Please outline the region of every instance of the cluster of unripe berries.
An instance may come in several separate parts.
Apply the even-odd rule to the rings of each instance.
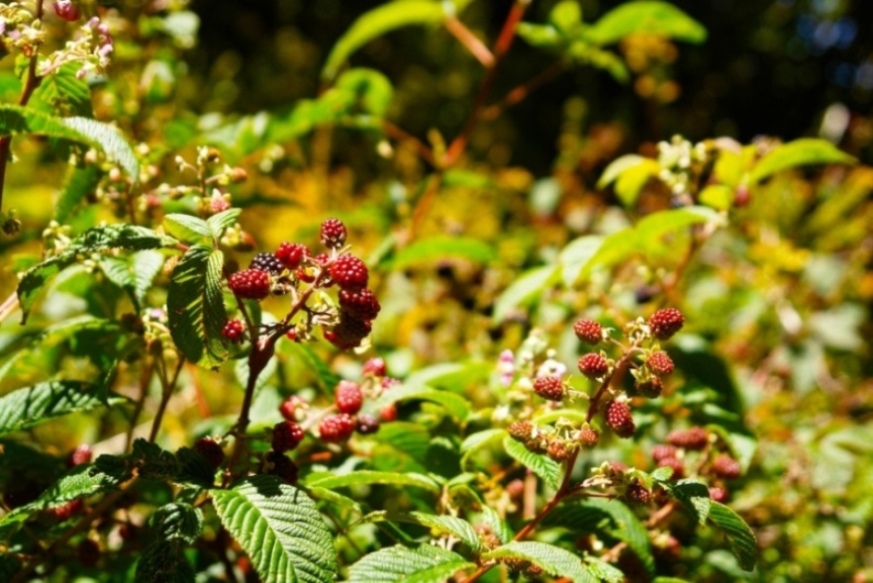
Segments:
[[[397,418],[394,404],[387,405],[378,410],[365,409],[366,404],[376,405],[376,400],[400,382],[396,379],[388,377],[384,360],[377,357],[367,361],[363,367],[361,383],[342,379],[335,388],[333,408],[316,412],[305,400],[297,396],[288,397],[279,405],[279,411],[284,420],[276,424],[271,430],[271,451],[267,454],[266,472],[275,474],[292,483],[296,480],[297,467],[285,454],[297,448],[305,439],[307,431],[314,429],[314,435],[324,443],[344,443],[356,432],[362,435],[375,433],[383,422],[390,422]]]
[[[372,323],[382,308],[373,292],[367,288],[370,273],[364,261],[344,249],[347,236],[346,227],[340,220],[333,218],[323,222],[320,229],[320,240],[329,251],[315,255],[304,244],[283,242],[274,253],[259,253],[253,259],[249,267],[231,274],[227,280],[229,288],[238,298],[259,301],[271,295],[292,294],[296,301],[302,283],[318,289],[338,288],[337,299],[338,308],[326,313],[323,308],[311,309],[303,303],[298,309],[307,316],[285,330],[289,338],[299,341],[308,338],[314,324],[321,325],[325,339],[342,349],[357,347],[371,333]],[[222,333],[230,342],[242,342],[246,337],[246,326],[241,320],[233,319],[225,324]]]

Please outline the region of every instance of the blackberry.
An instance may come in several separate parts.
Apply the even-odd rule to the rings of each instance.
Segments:
[[[665,458],[675,458],[678,454],[677,448],[671,445],[659,444],[653,447],[651,451],[651,456],[656,463]]]
[[[370,321],[359,320],[346,314],[342,314],[339,323],[331,329],[324,331],[323,336],[330,342],[339,348],[344,349],[354,348],[360,345],[361,341],[371,332],[372,327]]]
[[[688,450],[702,450],[708,443],[709,434],[705,428],[695,426],[690,428],[682,430],[676,430],[669,432],[666,439],[669,444]]]
[[[335,390],[335,403],[339,412],[354,415],[360,410],[363,403],[363,394],[361,388],[358,384],[351,381],[344,380],[339,382]]]
[[[379,418],[373,415],[364,413],[357,416],[357,420],[356,431],[362,435],[371,434],[377,432],[380,426],[380,422]]]
[[[329,416],[321,420],[319,427],[319,433],[322,440],[329,442],[337,442],[344,441],[350,437],[354,431],[356,426],[355,420],[349,415],[341,412],[340,414]]]
[[[584,375],[590,379],[594,379],[605,376],[609,371],[609,366],[608,362],[604,356],[598,353],[588,353],[580,358],[578,362],[578,367],[580,371]]]
[[[603,328],[599,323],[591,320],[583,319],[577,321],[574,325],[574,331],[578,339],[590,345],[597,345],[603,338]]]
[[[379,413],[379,417],[381,422],[388,422],[395,421],[397,417],[397,409],[395,404],[389,404],[382,408]]]
[[[210,437],[204,437],[194,443],[193,450],[201,455],[207,462],[213,471],[217,470],[223,462],[225,457],[224,451],[216,441]]]
[[[562,401],[565,390],[561,378],[556,376],[543,376],[535,379],[533,384],[534,390],[539,396],[547,400],[556,401]]]
[[[570,450],[565,442],[559,439],[556,439],[549,442],[546,448],[546,452],[549,457],[557,462],[561,462],[567,459],[570,455]]]
[[[662,351],[652,352],[646,362],[646,364],[653,373],[660,376],[668,376],[674,371],[674,363],[667,353]]]
[[[663,388],[663,382],[658,376],[652,376],[648,379],[643,381],[637,380],[635,384],[635,388],[639,394],[645,397],[654,399],[661,395]]]
[[[293,270],[299,267],[305,257],[309,256],[309,250],[304,244],[283,242],[279,246],[275,252],[275,256],[286,269]]]
[[[599,441],[599,434],[586,423],[580,430],[578,438],[584,447],[594,447]]]
[[[374,357],[366,361],[363,367],[362,372],[363,376],[368,377],[384,377],[387,373],[387,367],[384,359],[380,357]]]
[[[347,237],[347,231],[343,222],[335,218],[326,219],[321,225],[320,230],[320,238],[322,243],[327,247],[333,249],[338,249],[344,245]]]
[[[653,336],[660,340],[667,340],[682,328],[684,321],[684,315],[678,310],[673,307],[660,309],[653,313],[648,320],[648,324]]]
[[[270,278],[268,273],[259,269],[247,269],[232,274],[228,279],[228,284],[232,292],[238,297],[248,299],[261,300],[267,297],[270,292]]]
[[[636,427],[634,423],[629,405],[623,401],[612,401],[607,404],[604,415],[606,424],[620,437],[624,438],[628,438],[634,435]]]
[[[381,308],[380,304],[372,291],[368,289],[364,289],[359,291],[348,291],[343,289],[339,292],[338,296],[340,308],[345,312],[352,316],[361,320],[372,320],[376,318]]]
[[[267,252],[260,252],[252,260],[249,267],[251,269],[258,269],[272,275],[279,275],[284,269],[284,265],[275,254]]]
[[[245,326],[242,321],[235,319],[227,321],[222,330],[222,334],[225,338],[234,343],[242,342],[244,338]]]
[[[714,458],[711,465],[713,473],[717,476],[726,479],[731,480],[739,478],[741,475],[741,467],[738,461],[737,461],[727,454],[720,454]]]
[[[267,452],[265,469],[268,474],[277,476],[287,484],[292,485],[296,484],[298,476],[298,466],[284,454],[274,451]]]
[[[652,499],[652,495],[650,490],[646,488],[639,482],[635,481],[628,485],[625,492],[625,499],[633,503],[644,505],[648,505]]]
[[[364,262],[359,258],[348,253],[338,256],[334,262],[330,264],[329,271],[331,277],[341,289],[349,291],[359,291],[366,287],[368,282],[368,270]]]
[[[48,513],[57,520],[62,521],[67,520],[79,513],[83,509],[84,503],[80,497],[55,507],[48,509]]]
[[[289,421],[296,421],[296,409],[302,404],[302,400],[296,396],[292,396],[283,400],[279,407],[279,411],[283,418]]]
[[[666,457],[657,461],[658,467],[669,467],[673,469],[673,473],[670,479],[679,479],[685,476],[685,469],[683,463],[678,459],[674,457]]]
[[[295,449],[305,437],[305,433],[302,427],[295,422],[286,420],[278,423],[273,427],[271,445],[274,452],[283,453]]]
[[[709,492],[710,498],[714,501],[721,503],[726,503],[729,499],[729,493],[727,489],[723,487],[709,487]]]
[[[79,19],[80,15],[79,9],[77,7],[71,0],[57,0],[52,4],[56,15],[60,18],[69,22],[73,22]]]
[[[80,465],[90,463],[93,455],[91,447],[86,444],[80,444],[70,453],[67,459],[67,466],[70,468]]]
[[[532,438],[535,429],[532,423],[528,421],[516,421],[507,426],[507,431],[512,438],[518,441],[525,442]]]

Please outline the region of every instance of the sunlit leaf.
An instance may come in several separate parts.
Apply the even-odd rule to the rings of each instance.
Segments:
[[[799,166],[819,164],[853,164],[857,162],[855,158],[843,152],[827,140],[812,138],[802,138],[778,146],[762,158],[755,166],[750,175],[750,179],[755,182],[763,180],[780,171]]]
[[[586,31],[588,39],[592,42],[603,45],[617,42],[632,34],[648,34],[662,36],[692,43],[701,43],[707,38],[707,31],[702,25],[675,6],[666,2],[645,0],[629,2],[623,4],[603,15]]]

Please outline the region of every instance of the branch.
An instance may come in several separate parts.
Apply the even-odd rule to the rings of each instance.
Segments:
[[[470,52],[484,67],[488,68],[493,67],[495,58],[489,49],[459,20],[455,17],[451,17],[445,21],[445,25],[448,31],[466,47]]]

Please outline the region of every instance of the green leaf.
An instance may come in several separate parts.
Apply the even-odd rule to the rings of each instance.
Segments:
[[[685,507],[692,512],[699,524],[704,524],[709,516],[713,504],[708,489],[703,483],[691,480],[684,480],[672,487],[672,493],[675,498],[682,502]]]
[[[590,556],[585,556],[585,563],[591,572],[598,581],[603,581],[607,583],[622,583],[626,580],[623,572],[616,567],[600,559]]]
[[[79,411],[86,411],[127,402],[124,398],[112,395],[109,399],[100,399],[101,388],[94,384],[70,381],[52,381],[17,390],[0,398],[0,435],[22,430],[39,424],[51,418]]]
[[[471,404],[466,398],[451,392],[422,386],[404,386],[393,387],[379,400],[381,404],[409,400],[426,400],[440,404],[457,420],[464,422],[470,414]]]
[[[608,500],[596,498],[582,500],[578,505],[579,508],[601,512],[609,517],[615,525],[615,529],[608,530],[610,534],[625,542],[628,546],[637,556],[650,575],[655,573],[655,565],[646,529],[629,507],[619,500]]]
[[[717,210],[727,210],[732,206],[735,195],[734,189],[729,186],[722,184],[712,184],[704,188],[698,196],[699,202],[706,206],[711,207]]]
[[[315,375],[319,387],[326,393],[332,391],[342,378],[331,370],[329,365],[307,344],[291,342],[281,342],[278,349],[283,353],[292,355],[300,359],[307,369]]]
[[[827,164],[854,164],[858,161],[853,157],[843,152],[827,140],[812,138],[802,138],[776,147],[761,159],[754,167],[750,175],[750,180],[756,183],[778,172],[791,168],[804,165]]]
[[[414,548],[408,548],[397,544],[368,554],[349,568],[349,583],[444,583],[459,571],[473,568],[476,566],[457,553],[430,545],[424,545]]]
[[[237,221],[242,211],[240,208],[230,208],[209,217],[206,221],[210,233],[216,241],[220,240],[227,228],[233,226]]]
[[[460,451],[463,456],[461,460],[461,464],[463,468],[467,458],[475,451],[490,442],[507,435],[506,431],[502,429],[488,429],[471,434],[466,437],[460,446]]]
[[[348,102],[350,107],[379,118],[383,118],[386,114],[393,94],[393,88],[387,77],[376,70],[364,68],[355,68],[343,72],[335,83],[335,89],[348,94]]]
[[[90,194],[94,193],[101,177],[102,173],[96,165],[86,165],[84,166],[70,166],[62,191],[55,207],[54,220],[61,224],[66,223],[75,207]]]
[[[582,15],[581,8],[577,0],[561,0],[550,11],[548,19],[550,24],[563,35],[568,36],[572,34],[579,26],[582,22]]]
[[[183,214],[168,214],[163,218],[162,225],[167,233],[179,240],[189,244],[195,244],[210,245],[212,241],[213,232],[207,222],[197,217]]]
[[[706,40],[707,34],[705,27],[678,8],[666,2],[654,1],[636,1],[622,4],[604,15],[587,30],[587,38],[593,43],[602,45],[615,43],[630,35],[639,33],[663,36],[682,41],[698,44]]]
[[[373,453],[373,460],[375,469],[386,471],[426,472],[427,453],[430,447],[431,438],[427,429],[420,424],[400,421],[382,424],[376,436],[379,442]]]
[[[619,178],[624,172],[647,162],[654,162],[650,159],[636,154],[629,154],[621,156],[610,163],[606,168],[598,181],[596,186],[601,189],[605,188]]]
[[[134,295],[138,303],[142,305],[149,289],[150,289],[155,278],[161,271],[164,264],[164,257],[160,252],[153,250],[144,250],[133,254],[131,269],[134,275]]]
[[[446,19],[447,15],[441,3],[424,0],[411,0],[403,2],[393,2],[368,11],[359,17],[333,47],[321,72],[322,79],[329,80],[334,78],[342,65],[347,61],[350,55],[371,41],[398,28],[413,25],[437,24]]]
[[[502,292],[495,302],[494,307],[493,317],[496,322],[500,322],[506,318],[513,309],[530,303],[540,296],[547,286],[551,284],[559,269],[555,264],[532,269],[527,271],[519,277]]]
[[[52,73],[43,77],[30,102],[31,106],[38,102],[46,105],[40,109],[50,115],[61,111],[64,115],[76,115],[88,118],[93,117],[90,89],[86,80],[76,77],[80,67],[78,63],[67,63]]]
[[[366,470],[360,470],[344,475],[320,475],[311,480],[306,481],[306,486],[318,487],[330,489],[353,486],[377,484],[419,487],[434,492],[439,492],[439,485],[432,479],[425,475],[414,473],[387,472]]]
[[[563,45],[565,40],[553,26],[549,25],[536,24],[523,22],[518,25],[517,32],[519,37],[532,46],[547,49],[555,49]]]
[[[247,553],[261,579],[266,583],[332,583],[339,572],[332,535],[313,502],[303,491],[283,483],[274,476],[262,475],[248,478],[236,484],[231,490],[211,490],[213,503],[221,522]]]
[[[178,540],[187,544],[194,544],[201,534],[203,529],[203,514],[200,509],[185,503],[173,502],[160,507],[152,515],[148,521],[157,533],[159,538],[163,540]]]
[[[186,359],[206,368],[216,368],[227,358],[228,352],[222,341],[221,331],[226,321],[226,315],[222,291],[222,275],[223,255],[221,251],[200,245],[191,246],[173,272],[167,298],[169,326],[173,340]]]
[[[712,500],[709,515],[709,520],[724,532],[728,538],[731,550],[741,567],[747,571],[752,571],[757,561],[757,543],[753,533],[741,517],[728,507]]]
[[[143,551],[138,560],[135,573],[135,581],[143,583],[195,583],[195,574],[193,568],[184,556],[182,546],[178,540],[167,541],[163,540],[157,540]]]
[[[636,203],[640,193],[645,185],[652,177],[656,176],[660,170],[660,165],[652,159],[643,158],[638,164],[626,168],[618,177],[615,184],[615,194],[626,208],[633,207]]]
[[[595,257],[604,243],[604,237],[595,235],[588,235],[576,239],[567,244],[560,253],[559,260],[561,265],[562,277],[565,286],[569,287],[577,282],[581,274],[590,261]]]
[[[80,136],[79,141],[98,148],[102,150],[110,160],[119,164],[127,173],[135,183],[139,181],[139,164],[132,149],[118,130],[106,124],[82,117],[70,117],[61,120],[64,125],[72,129]]]
[[[449,258],[468,260],[477,263],[487,263],[493,260],[496,256],[494,248],[478,239],[463,237],[450,237],[438,236],[430,238],[419,240],[400,250],[391,261],[390,266],[395,271],[418,266],[425,262],[443,260]]]
[[[433,534],[448,534],[457,538],[473,551],[477,553],[481,546],[481,541],[472,524],[464,519],[452,516],[444,516],[429,514],[421,512],[399,513],[389,513],[384,516],[384,520],[417,524],[430,528]]]
[[[597,580],[583,564],[579,557],[568,551],[550,544],[539,542],[524,542],[514,541],[481,555],[482,560],[507,559],[523,559],[539,567],[548,574],[565,578],[576,583],[596,583]]]
[[[560,466],[555,462],[549,458],[532,452],[526,448],[523,444],[515,440],[512,437],[508,436],[504,438],[503,444],[504,448],[509,455],[517,461],[532,471],[553,488],[558,488],[558,478],[560,470]]]
[[[725,220],[723,216],[711,208],[700,206],[690,206],[682,208],[659,211],[646,216],[635,227],[637,238],[636,244],[642,249],[663,245],[661,239],[666,235],[682,231],[692,225],[713,222],[724,225]]]

